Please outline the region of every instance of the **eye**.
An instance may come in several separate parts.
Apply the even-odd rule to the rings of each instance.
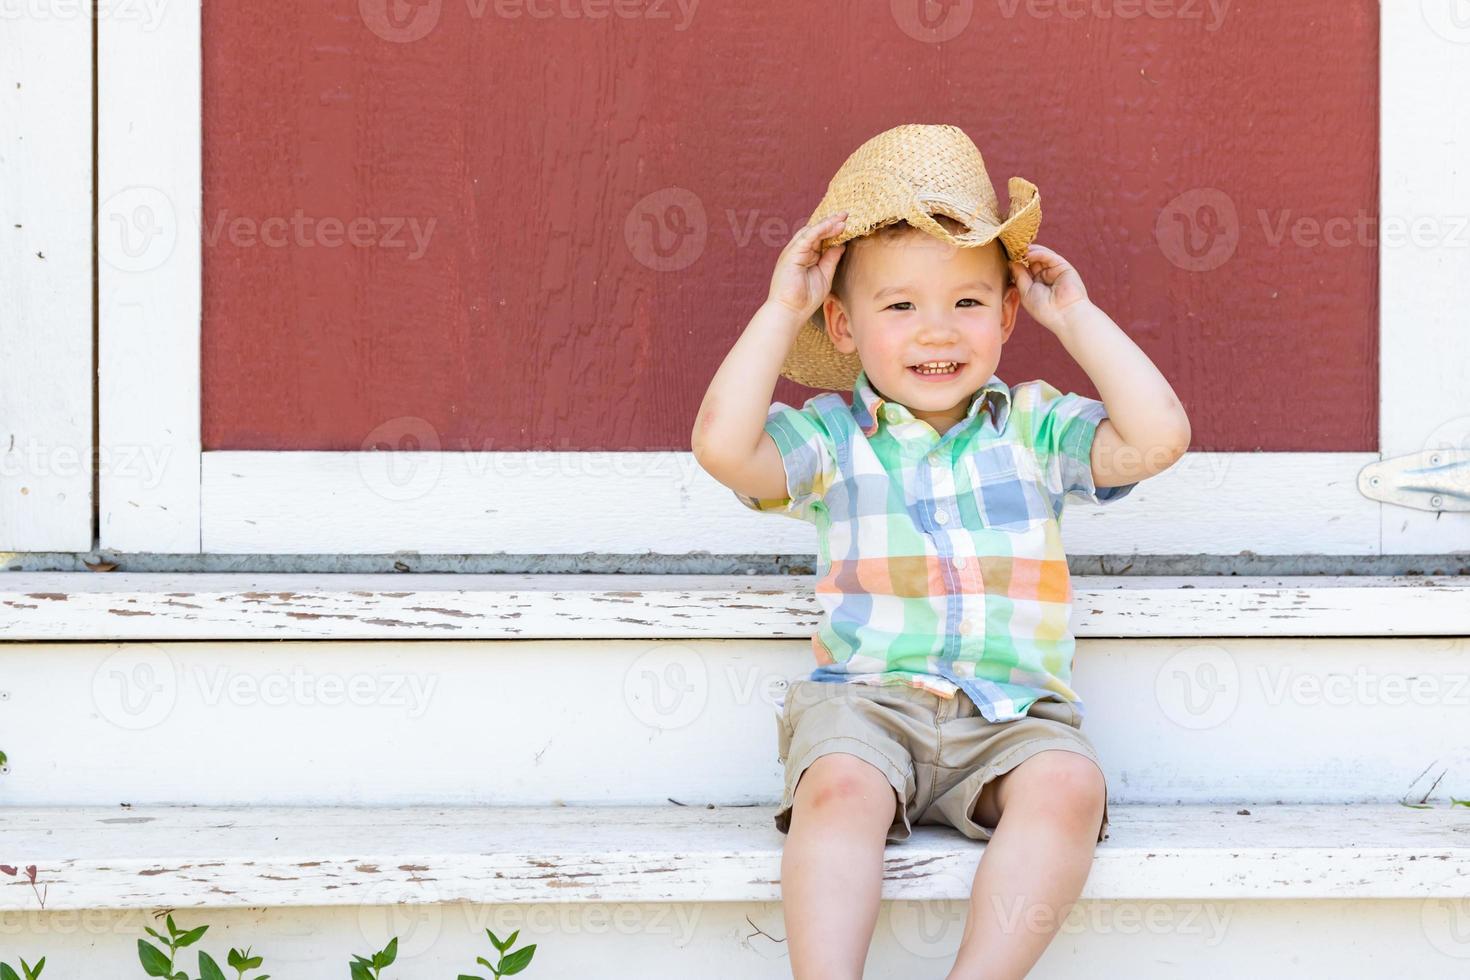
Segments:
[[[911,307],[912,303],[909,301],[901,301],[889,305],[889,306],[884,309],[892,309],[900,307]]]
[[[957,302],[961,304],[966,303],[971,303],[977,305],[982,305],[980,301],[976,299],[970,298],[964,298]]]

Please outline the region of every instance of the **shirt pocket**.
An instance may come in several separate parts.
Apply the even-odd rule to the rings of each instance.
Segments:
[[[1050,501],[1042,485],[1040,470],[1035,457],[1025,447],[1010,443],[996,443],[964,454],[961,464],[969,483],[969,490],[957,486],[957,491],[965,500],[960,508],[965,526],[970,529],[1015,533],[1028,531],[1052,518]]]

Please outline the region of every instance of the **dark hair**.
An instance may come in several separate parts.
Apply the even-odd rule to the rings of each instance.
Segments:
[[[849,247],[840,258],[834,271],[831,290],[846,305],[850,300],[851,259],[854,250],[851,246],[860,239],[853,239],[848,242]],[[902,218],[896,222],[880,227],[860,238],[880,237],[885,238],[918,232],[927,233]],[[935,214],[934,219],[949,232],[957,234],[966,230],[963,224],[947,215]],[[1013,280],[1007,261],[1002,284],[1002,288],[1011,284]],[[1001,248],[1005,259],[1009,259],[998,239],[994,243]]]

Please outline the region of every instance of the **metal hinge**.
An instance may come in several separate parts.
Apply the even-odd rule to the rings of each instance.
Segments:
[[[1362,495],[1377,501],[1429,511],[1447,511],[1470,512],[1470,450],[1440,449],[1421,451],[1368,464],[1358,473],[1358,486]]]

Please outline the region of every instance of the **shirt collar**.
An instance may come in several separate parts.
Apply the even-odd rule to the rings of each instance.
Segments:
[[[899,403],[886,400],[874,390],[864,370],[860,369],[853,386],[853,413],[865,436],[871,437],[877,432],[882,421],[895,422],[909,421],[915,418],[907,407]],[[969,418],[977,414],[983,406],[989,406],[991,418],[997,430],[1003,429],[1010,407],[1009,387],[993,373],[987,383],[972,395],[964,417]]]

